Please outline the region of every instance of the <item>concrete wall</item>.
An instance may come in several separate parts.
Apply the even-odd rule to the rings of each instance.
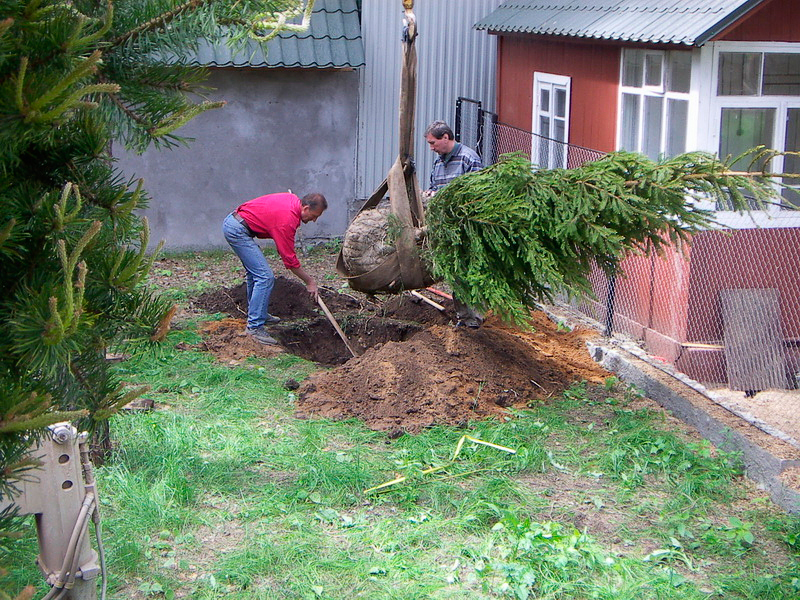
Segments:
[[[347,225],[347,205],[354,195],[358,105],[358,75],[356,71],[265,69],[230,69],[213,69],[208,84],[216,89],[210,98],[227,100],[226,107],[199,116],[178,131],[180,135],[196,139],[189,146],[160,151],[150,150],[140,156],[114,148],[125,176],[143,177],[152,201],[146,213],[150,221],[152,245],[164,238],[168,249],[196,249],[226,246],[220,230],[225,215],[242,202],[263,194],[291,190],[300,196],[312,191],[322,192],[328,199],[329,209],[318,222],[301,226],[299,234],[308,240],[342,235]]]
[[[502,0],[417,0],[414,4],[419,33],[416,43],[418,63],[414,153],[420,186],[426,190],[435,155],[428,147],[422,134],[432,120],[443,119],[454,127],[456,99],[460,96],[482,101],[484,109],[494,112],[496,46],[496,37],[474,29],[473,25],[496,8]],[[356,192],[357,199],[365,200],[383,180],[397,157],[399,148],[399,98],[401,59],[402,4],[397,0],[364,0],[362,4],[362,30],[366,59],[361,81],[359,136],[359,171]]]

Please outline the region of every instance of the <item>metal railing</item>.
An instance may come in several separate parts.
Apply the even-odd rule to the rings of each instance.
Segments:
[[[520,152],[530,158],[535,168],[574,168],[591,161],[601,158],[605,153],[536,134],[498,121],[497,114],[483,109],[480,101],[463,97],[459,97],[456,103],[456,116],[454,130],[456,140],[476,150],[486,165],[494,164],[503,153]]]

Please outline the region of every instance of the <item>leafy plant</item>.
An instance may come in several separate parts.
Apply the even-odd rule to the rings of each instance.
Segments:
[[[587,399],[587,395],[586,382],[584,381],[573,383],[564,393],[564,397],[569,400],[581,401],[585,401]]]
[[[587,573],[614,565],[615,560],[588,536],[573,527],[553,522],[538,523],[526,518],[520,519],[517,514],[497,508],[501,517],[493,529],[504,534],[509,543],[508,548],[493,548],[492,556],[483,556],[476,565],[476,571],[491,582],[500,578],[500,585],[493,584],[494,589],[522,600],[551,593],[558,587],[560,597],[569,597],[571,574],[576,571]]]
[[[734,515],[729,518],[729,524],[723,530],[725,537],[734,543],[748,549],[751,548],[755,540],[755,536],[752,532],[753,523],[749,522],[745,522]]]

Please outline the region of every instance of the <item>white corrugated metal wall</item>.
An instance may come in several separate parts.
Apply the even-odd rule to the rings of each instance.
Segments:
[[[415,0],[414,10],[418,22],[419,36],[416,41],[418,58],[418,85],[415,134],[417,141],[415,155],[421,187],[425,190],[434,156],[421,136],[430,121],[441,118],[454,127],[456,99],[461,96],[483,101],[483,109],[494,111],[495,93],[496,38],[482,31],[475,31],[472,26],[499,5],[502,0]],[[365,199],[385,177],[398,154],[398,117],[402,19],[402,0],[362,0],[362,32],[365,48],[366,64],[361,73],[359,101],[359,129],[355,202]]]

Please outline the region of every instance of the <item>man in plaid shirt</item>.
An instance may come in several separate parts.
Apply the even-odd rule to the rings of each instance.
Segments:
[[[472,149],[460,143],[455,141],[452,129],[443,121],[436,121],[430,124],[425,132],[425,138],[430,148],[439,155],[435,161],[431,173],[429,189],[423,193],[423,197],[430,198],[440,189],[457,177],[466,173],[481,170],[483,166],[480,156]],[[457,325],[478,329],[483,321],[482,315],[462,302],[457,298],[453,298],[458,321]]]
[[[430,187],[426,194],[429,198],[437,191],[455,178],[466,173],[481,170],[483,166],[480,156],[472,149],[460,143],[455,141],[452,129],[443,121],[434,121],[425,131],[426,140],[430,148],[439,155],[434,163],[430,179]]]

